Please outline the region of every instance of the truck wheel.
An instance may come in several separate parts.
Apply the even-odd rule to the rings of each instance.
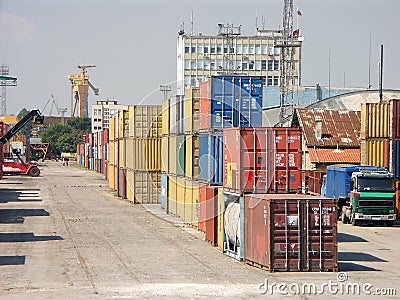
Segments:
[[[40,171],[38,167],[35,166],[33,167],[29,170],[29,176],[34,177],[36,177],[40,175]]]
[[[355,219],[353,214],[351,218],[351,223],[353,226],[357,226],[358,224],[358,223]]]
[[[386,224],[387,227],[393,227],[394,223],[394,221],[387,221]]]

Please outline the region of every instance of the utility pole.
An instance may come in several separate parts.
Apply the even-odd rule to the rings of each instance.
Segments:
[[[171,90],[171,85],[166,84],[164,85],[160,85],[160,91],[163,92],[164,96],[164,100],[166,100],[168,97],[168,92],[172,91]]]

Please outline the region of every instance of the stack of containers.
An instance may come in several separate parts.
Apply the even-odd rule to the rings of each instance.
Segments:
[[[151,204],[160,203],[161,169],[161,133],[162,127],[161,105],[134,105],[129,107],[129,129],[126,134],[125,143],[125,164],[127,183],[127,198],[131,201],[136,203]]]
[[[198,176],[200,184],[199,191],[199,229],[205,231],[207,240],[223,250],[225,241],[224,220],[224,210],[231,200],[229,195],[223,193],[224,162],[223,145],[223,131],[227,128],[261,127],[262,117],[262,77],[254,76],[232,76],[213,76],[206,82],[200,84],[199,131],[199,170]],[[235,198],[235,202],[239,206],[239,199]]]
[[[392,99],[387,101],[383,101],[378,103],[363,103],[361,109],[361,130],[360,134],[361,140],[361,164],[384,167],[388,168],[395,176],[397,192],[396,199],[397,216],[400,217],[400,202],[399,204],[400,194],[399,190],[400,182],[400,99]]]
[[[128,135],[129,129],[129,110],[120,110],[117,114],[118,122],[118,126],[116,126],[117,131],[116,132],[118,143],[118,159],[116,158],[118,163],[118,167],[116,171],[117,177],[117,193],[118,197],[125,199],[127,198],[127,189],[126,168],[125,164],[126,160],[126,147],[125,140]]]
[[[102,172],[104,175],[104,177],[107,181],[108,179],[108,167],[107,169],[108,163],[108,156],[109,136],[109,128],[105,128],[107,129],[103,129],[102,134],[102,143],[101,147],[102,155]]]
[[[109,117],[109,135],[108,156],[108,163],[107,167],[109,186],[113,191],[116,191],[115,180],[115,167],[116,163],[115,156],[116,158],[115,143],[115,129],[116,119],[115,117],[111,117],[110,119]]]

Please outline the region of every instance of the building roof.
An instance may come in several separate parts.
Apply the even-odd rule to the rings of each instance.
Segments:
[[[18,121],[17,116],[0,116],[0,122],[2,122],[6,124],[14,124],[18,123]]]
[[[302,130],[304,139],[307,147],[311,147],[338,148],[356,148],[360,147],[360,130],[361,124],[359,111],[345,111],[298,108],[296,111],[292,126],[300,126]],[[320,118],[322,127],[321,138],[317,138],[316,133],[316,118]]]
[[[308,150],[311,162],[314,163],[355,163],[359,164],[361,160],[361,149],[344,149],[336,150],[338,149],[316,148],[312,148],[311,146]]]

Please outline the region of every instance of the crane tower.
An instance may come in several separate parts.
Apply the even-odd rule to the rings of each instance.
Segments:
[[[99,95],[99,89],[94,87],[92,83],[89,80],[89,76],[87,73],[86,69],[95,67],[95,65],[79,65],[77,67],[83,71],[79,74],[69,74],[68,77],[72,85],[72,91],[73,103],[71,111],[71,116],[74,117],[76,112],[78,112],[78,117],[88,117],[88,95],[89,87],[92,89],[95,95]],[[79,111],[77,111],[78,103],[79,103]]]
[[[275,47],[281,47],[281,62],[280,69],[281,67],[280,78],[280,107],[279,126],[283,126],[285,122],[289,121],[292,117],[294,112],[294,96],[293,98],[294,89],[298,84],[296,80],[294,56],[296,50],[294,49],[301,47],[301,42],[298,37],[294,35],[293,28],[293,0],[284,0],[283,17],[283,34],[282,39],[276,40]]]

